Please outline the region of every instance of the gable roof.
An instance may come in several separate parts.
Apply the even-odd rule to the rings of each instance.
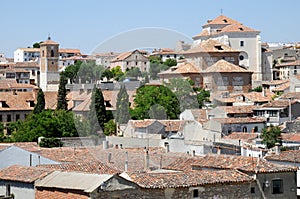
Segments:
[[[179,75],[182,74],[200,74],[201,70],[193,64],[191,63],[183,62],[185,63],[179,63],[175,66],[174,66],[169,69],[165,71],[163,71],[159,73],[158,74],[159,77],[164,76],[162,75],[175,74]]]
[[[266,160],[273,161],[285,162],[296,163],[300,163],[300,150],[289,150],[287,151],[282,151],[278,154],[267,154],[265,157]]]
[[[222,43],[217,41],[217,40],[212,39],[208,39],[208,40],[203,41],[198,45],[184,52],[183,54],[199,53],[203,52],[204,53],[221,52],[234,52],[239,53],[240,51],[234,49]]]
[[[253,113],[253,109],[257,106],[249,105],[246,105],[242,106],[220,106],[216,107],[216,109],[220,109],[227,113],[228,114],[246,114]]]
[[[256,123],[263,123],[267,120],[265,118],[251,117],[241,117],[237,118],[214,118],[210,119],[218,122],[222,124],[239,124]]]
[[[208,23],[202,26],[205,27],[211,25],[224,25],[237,24],[241,24],[241,23],[228,17],[224,15],[219,15],[219,16],[212,20],[208,20],[207,22]]]
[[[3,180],[16,181],[20,182],[33,183],[33,182],[46,176],[52,172],[52,170],[50,169],[33,167],[29,167],[17,165],[14,165],[0,170],[0,179]]]
[[[234,132],[228,135],[223,137],[222,139],[237,140],[246,141],[244,142],[249,142],[254,139],[259,138],[257,137],[261,134],[257,133],[252,133],[238,132]]]
[[[238,66],[226,61],[222,59],[216,62],[216,63],[209,67],[201,73],[252,73],[254,72],[250,71]]]
[[[138,50],[133,50],[135,51],[125,52],[120,54],[111,60],[111,62],[123,61],[124,60],[130,56],[134,53],[137,52],[141,53],[144,51]],[[144,55],[143,56],[146,58]]]
[[[139,185],[140,187],[145,188],[157,189],[172,188],[188,187],[192,187],[210,184],[238,183],[249,182],[255,180],[248,175],[242,173],[234,170],[207,171],[201,170],[203,171],[196,171],[174,172],[164,172],[160,173],[156,172],[152,173],[128,173],[129,180]]]
[[[68,172],[80,172],[98,174],[116,174],[122,172],[117,169],[111,166],[109,166],[105,164],[100,161],[94,160],[96,161],[81,161],[72,163],[56,164],[46,164],[39,165],[39,167],[44,168],[48,168],[50,169],[63,171]]]
[[[232,24],[227,26],[223,28],[222,28],[220,33],[238,32],[253,32],[258,33],[261,31],[255,30],[253,29],[248,27],[241,24]]]
[[[201,168],[206,168],[227,169],[235,169],[246,172],[268,173],[287,172],[292,171],[296,171],[297,169],[296,167],[286,166],[271,163],[263,159],[259,158],[241,156],[227,155],[222,155],[210,154],[205,156],[201,161],[193,166],[197,166]]]

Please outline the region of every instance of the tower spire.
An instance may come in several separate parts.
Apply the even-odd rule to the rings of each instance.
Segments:
[[[223,9],[221,7],[220,13],[221,11],[221,15],[223,15]]]
[[[51,37],[49,32],[48,35],[48,40],[51,40]]]

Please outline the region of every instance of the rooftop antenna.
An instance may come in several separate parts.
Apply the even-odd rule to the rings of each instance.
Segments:
[[[223,9],[221,7],[220,13],[221,11],[221,15],[223,15]]]

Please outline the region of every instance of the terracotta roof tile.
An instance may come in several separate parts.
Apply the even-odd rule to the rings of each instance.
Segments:
[[[253,102],[269,102],[271,101],[273,96],[274,96],[274,93],[268,90],[267,90],[265,94],[265,97],[262,92],[255,92],[243,93],[243,94],[245,97],[246,98]]]
[[[126,52],[122,53],[110,61],[113,62],[122,61],[128,57],[133,53],[131,52]]]
[[[240,140],[246,142],[250,142],[254,139],[258,138],[259,134],[260,133],[250,133],[238,132],[234,132],[228,135],[223,137],[222,139],[238,140]]]
[[[43,168],[48,168],[53,170],[57,170],[70,172],[74,172],[74,171],[87,173],[102,174],[115,174],[120,173],[122,172],[110,166],[108,166],[100,161],[91,161],[93,162],[87,161],[82,161],[80,162],[69,163],[59,164],[39,165],[38,167]]]
[[[187,121],[183,120],[159,120],[157,121],[161,123],[165,126],[165,130],[168,131],[182,131],[184,126],[185,125]]]
[[[47,39],[49,40],[46,40],[41,43],[40,42],[40,46],[47,45],[60,45],[56,42],[51,40],[51,39]]]
[[[282,141],[295,142],[300,142],[300,133],[298,132],[296,133],[282,133],[281,135]]]
[[[240,156],[226,155],[222,155],[208,154],[210,155],[206,155],[204,159],[199,163],[194,166],[198,166],[202,168],[207,168],[228,169],[235,169],[246,172],[271,173],[281,172],[292,171],[296,171],[297,169],[296,167],[286,166],[279,165],[271,163],[263,159],[259,158]]]
[[[209,67],[201,73],[234,73],[252,73],[252,71],[247,70],[243,68],[228,62],[222,59],[216,62],[216,63]]]
[[[68,53],[81,54],[80,50],[78,49],[63,48],[60,48],[59,51],[59,53]]]
[[[249,105],[245,105],[243,106],[218,106],[217,109],[221,109],[222,110],[228,114],[248,114],[253,113],[253,109],[257,106]]]
[[[261,31],[255,30],[253,29],[248,27],[241,24],[232,24],[227,26],[223,28],[222,28],[220,33],[227,32],[225,33],[232,32],[255,32],[259,33]]]
[[[204,52],[202,53],[219,52],[240,52],[228,46],[213,39],[209,39],[207,40],[202,42],[197,46],[194,47],[189,50],[185,51],[183,54],[197,53]]]
[[[192,168],[199,169],[211,168],[212,169],[235,169],[244,172],[272,173],[280,172],[295,171],[297,170],[297,167],[285,166],[271,163],[265,160],[260,158],[240,156],[228,155],[209,154],[203,157],[180,158],[176,161],[165,167],[167,169],[171,169],[185,171],[191,170]]]
[[[152,119],[146,119],[144,120],[130,120],[129,123],[135,128],[145,128],[149,126],[155,122],[156,121],[158,120]]]
[[[300,163],[300,150],[290,150],[288,151],[282,151],[278,154],[269,154],[266,156],[265,157],[266,160],[275,161],[283,162]]]
[[[267,120],[265,118],[251,117],[240,117],[236,118],[212,118],[212,120],[214,120],[220,123],[225,124],[237,124],[244,123],[242,124],[249,123],[263,123]]]
[[[260,107],[265,108],[284,108],[288,107],[290,102],[288,101],[290,100],[279,99],[277,100],[275,100],[270,102],[266,104],[264,104]],[[293,101],[291,102],[292,104],[297,103],[297,101]]]
[[[214,25],[212,24],[217,25],[224,25],[237,24],[241,24],[241,23],[226,16],[222,15],[219,16],[212,20],[208,20],[207,22],[208,23],[203,26]]]
[[[281,85],[276,87],[277,88],[272,89],[273,92],[282,92],[286,90],[290,87],[290,82],[286,82],[288,83],[285,83]]]
[[[129,176],[133,182],[137,183],[140,187],[145,188],[159,189],[168,188],[191,187],[212,184],[236,183],[250,182],[254,180],[253,178],[247,175],[237,171],[231,170],[221,170],[219,171],[192,171],[186,172],[152,173],[129,173]]]
[[[46,176],[52,172],[52,170],[50,169],[34,167],[27,167],[18,165],[14,165],[0,170],[0,179],[3,180],[16,181],[20,182],[33,183],[33,182]]]

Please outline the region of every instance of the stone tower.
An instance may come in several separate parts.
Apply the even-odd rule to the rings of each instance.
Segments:
[[[40,44],[40,86],[43,90],[44,91],[53,91],[57,90],[57,86],[59,82],[59,70],[58,66],[59,54],[59,44],[51,40],[50,36],[49,35],[48,39]]]

